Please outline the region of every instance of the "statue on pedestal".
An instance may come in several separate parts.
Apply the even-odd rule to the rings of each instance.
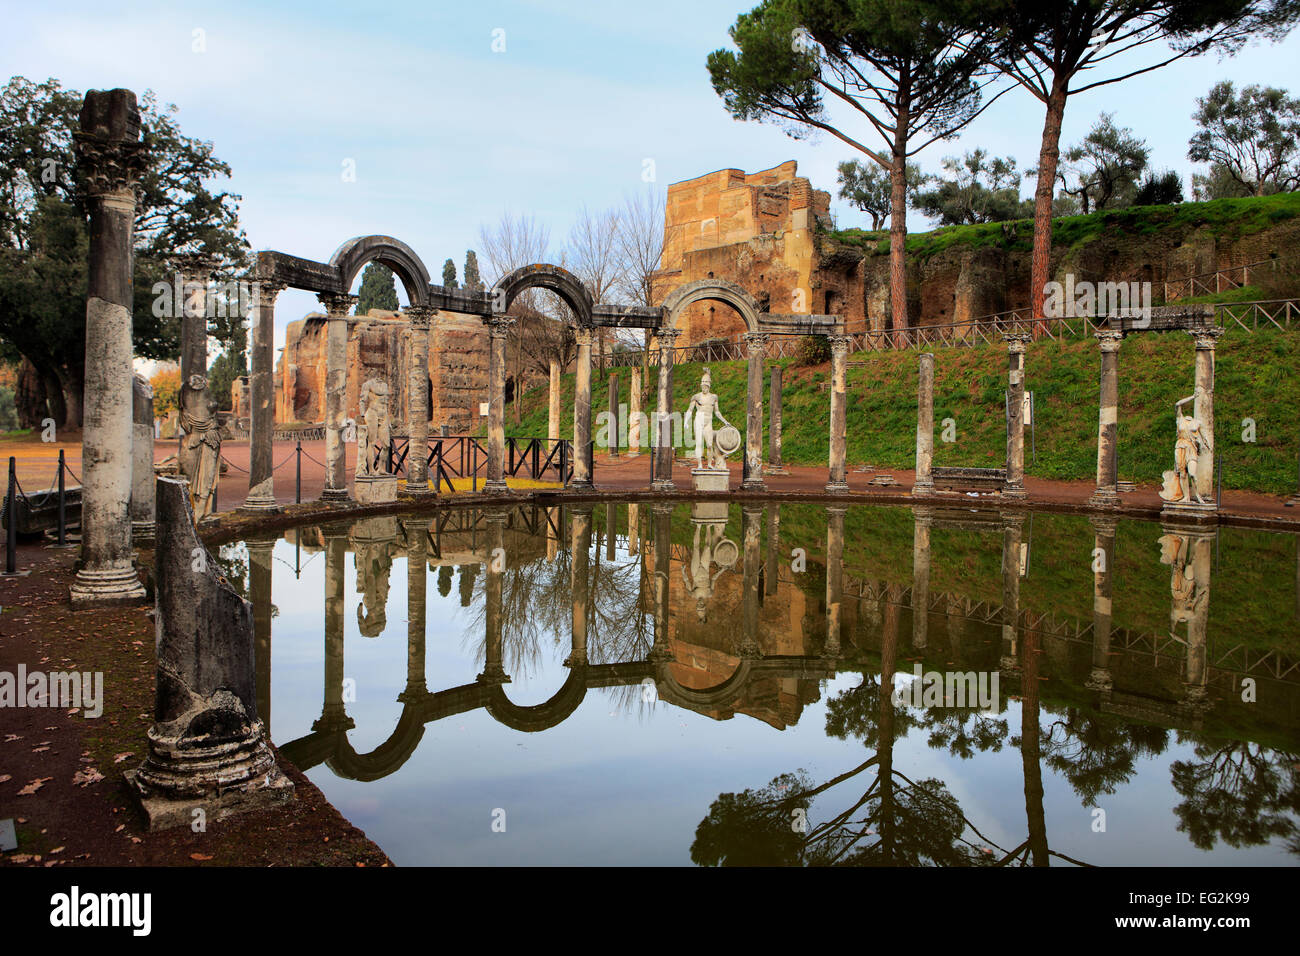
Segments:
[[[1164,484],[1159,496],[1165,501],[1189,503],[1194,499],[1199,504],[1206,504],[1197,485],[1198,460],[1202,450],[1214,452],[1208,437],[1204,434],[1201,420],[1183,413],[1184,406],[1194,401],[1195,395],[1180,400],[1175,406],[1177,435],[1174,452],[1176,469],[1163,472]]]
[[[725,521],[693,519],[694,529],[693,545],[689,566],[684,563],[681,568],[681,576],[689,594],[695,601],[697,619],[702,623],[707,620],[707,606],[712,597],[717,580],[735,564],[738,554],[735,543],[724,537]],[[712,570],[715,564],[719,567],[715,575]]]
[[[386,454],[391,444],[391,433],[388,406],[388,385],[377,379],[369,379],[362,387],[359,401],[361,418],[357,425],[357,454],[356,477],[390,474]]]
[[[685,416],[686,420],[690,422],[695,441],[696,470],[727,470],[726,455],[735,451],[739,446],[739,432],[725,419],[720,410],[717,395],[711,392],[711,371],[706,367],[701,378],[700,390],[692,397]],[[715,415],[725,428],[715,433],[713,426]]]
[[[216,417],[218,403],[209,395],[207,377],[193,373],[182,385],[179,397],[179,422],[186,435],[180,449],[178,463],[181,471],[189,481],[189,500],[196,521],[212,513],[214,492],[219,477],[221,437]]]

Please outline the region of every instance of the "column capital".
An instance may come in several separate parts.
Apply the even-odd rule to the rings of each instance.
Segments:
[[[658,342],[659,348],[673,348],[676,340],[682,334],[681,330],[674,328],[662,329],[655,330],[654,334]]]
[[[215,257],[202,253],[177,253],[166,257],[166,264],[168,268],[178,273],[183,281],[206,281],[211,278],[219,263]]]
[[[489,316],[484,316],[481,321],[487,326],[491,339],[505,339],[517,320],[503,313],[495,313]]]
[[[1008,332],[1003,334],[1003,338],[1007,345],[1008,351],[1012,354],[1023,354],[1026,352],[1028,343],[1032,340],[1032,335],[1027,332]]]
[[[1093,515],[1089,517],[1090,524],[1093,526],[1096,535],[1112,537],[1116,534],[1119,518],[1113,515]]]
[[[847,356],[850,343],[850,337],[846,334],[837,332],[826,335],[833,355],[842,358]]]
[[[574,330],[575,340],[579,347],[590,347],[592,343],[594,330],[591,326],[577,326]]]
[[[1094,333],[1094,337],[1098,340],[1101,352],[1106,353],[1115,353],[1119,351],[1124,336],[1121,331],[1111,330],[1100,330]]]
[[[1208,328],[1189,330],[1195,341],[1195,349],[1200,350],[1212,350],[1216,348],[1218,338],[1224,334],[1225,328],[1216,326]]]
[[[84,173],[88,194],[93,197],[114,197],[129,193],[133,200],[137,198],[140,190],[140,180],[148,159],[145,145],[138,141],[104,139],[88,134],[78,132],[73,134],[74,148],[79,168]]]
[[[335,319],[346,317],[347,313],[355,306],[360,297],[346,294],[328,293],[320,293],[317,298],[325,306],[329,317]]]
[[[752,357],[764,350],[770,338],[770,333],[762,332],[747,332],[742,337],[745,343],[750,356]]]
[[[438,310],[429,306],[409,306],[402,312],[408,319],[411,329],[429,331],[434,316]]]
[[[265,279],[254,275],[249,278],[248,282],[251,287],[255,305],[274,305],[277,295],[288,287],[283,281],[272,279]],[[262,302],[265,297],[266,301]]]

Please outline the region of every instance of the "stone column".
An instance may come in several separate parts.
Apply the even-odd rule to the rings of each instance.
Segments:
[[[407,474],[404,491],[407,496],[417,497],[430,494],[428,475],[429,399],[429,336],[435,308],[420,306],[411,306],[404,311],[410,323],[411,334],[407,373],[408,399],[408,450],[406,460]]]
[[[922,353],[919,357],[917,430],[916,428],[915,477],[912,494],[915,498],[934,494],[934,485],[932,476],[933,440],[934,353]]]
[[[407,704],[419,703],[427,696],[425,669],[427,602],[427,535],[429,524],[427,518],[402,522],[407,545],[408,663],[407,683],[403,691],[398,697],[398,701]]]
[[[592,328],[576,328],[575,333],[577,344],[577,360],[575,378],[574,423],[574,466],[573,479],[570,486],[573,491],[592,490],[591,417],[591,353],[593,332]]]
[[[640,543],[639,504],[635,502],[629,502],[627,506],[627,556],[635,556],[639,553]]]
[[[615,502],[611,501],[606,504],[605,543],[606,558],[612,562],[616,557],[616,532],[617,506]]]
[[[80,116],[80,130],[74,137],[79,171],[84,175],[90,202],[90,234],[86,320],[83,420],[82,564],[70,589],[73,607],[136,601],[146,596],[132,562],[131,520],[129,510],[132,483],[133,377],[132,365],[133,233],[137,188],[146,157],[139,139],[139,114],[133,92],[120,90],[87,92]]]
[[[1094,333],[1099,342],[1101,359],[1098,445],[1096,488],[1088,502],[1095,507],[1114,507],[1119,504],[1118,483],[1117,431],[1118,415],[1118,355],[1124,334],[1119,331],[1102,330]]]
[[[627,458],[639,457],[642,438],[641,417],[642,412],[641,407],[642,373],[640,365],[633,365],[631,369],[631,384],[629,394],[629,415],[627,439]]]
[[[657,332],[659,355],[656,421],[654,425],[657,445],[655,468],[656,477],[652,486],[655,491],[671,491],[675,489],[672,474],[675,450],[672,445],[673,363],[673,348],[680,331],[673,329],[662,329]]]
[[[779,541],[780,533],[780,505],[774,502],[768,509],[767,516],[767,532],[768,538],[765,571],[765,594],[770,596],[777,594],[779,583],[780,549]]]
[[[742,506],[743,577],[743,593],[742,634],[738,654],[743,658],[757,658],[762,655],[758,640],[759,624],[759,574],[761,565],[760,550],[763,509],[761,505],[749,503]]]
[[[1020,671],[1018,640],[1019,636],[1019,622],[1020,558],[1022,533],[1025,515],[1013,512],[1003,512],[1002,519],[1004,534],[1002,560],[1003,590],[1003,614],[1000,670],[1009,675],[1018,675]]]
[[[174,257],[169,263],[176,275],[178,302],[174,302],[174,309],[179,312],[181,323],[180,362],[181,383],[187,383],[194,374],[207,379],[207,327],[206,304],[208,283],[216,266],[216,261],[205,256],[184,254]],[[184,444],[185,430],[182,422],[177,429],[178,452]],[[194,475],[187,475],[193,485]]]
[[[835,658],[840,657],[842,622],[844,525],[847,508],[839,505],[827,507],[827,580],[826,589],[827,621],[827,636],[822,657]]]
[[[618,457],[620,440],[619,399],[618,377],[617,373],[610,373],[608,377],[608,426],[609,444],[608,453],[611,458]]]
[[[138,374],[133,376],[133,435],[132,442],[133,458],[131,504],[130,508],[132,537],[135,542],[151,542],[154,536],[155,522],[154,425],[153,390],[148,380]]]
[[[278,537],[268,536],[247,539],[249,582],[248,592],[252,608],[257,707],[259,716],[269,733],[271,716],[271,646],[272,602],[272,566],[274,545]]]
[[[928,620],[931,564],[931,534],[933,515],[929,508],[916,507],[914,512],[913,584],[912,599],[913,631],[913,647],[917,650],[924,650],[928,643]]]
[[[1108,692],[1112,689],[1112,678],[1109,664],[1112,623],[1112,599],[1113,565],[1117,519],[1109,516],[1095,516],[1090,519],[1095,531],[1093,558],[1094,585],[1093,646],[1091,671],[1086,686],[1090,689]]]
[[[829,437],[829,480],[825,491],[839,495],[848,492],[846,457],[846,371],[846,366],[849,344],[848,335],[833,334],[828,337],[831,348],[830,428]]]
[[[185,480],[165,477],[158,481],[158,539],[155,553],[157,581],[155,615],[157,666],[154,724],[149,728],[147,757],[140,767],[126,775],[127,784],[142,807],[151,830],[192,824],[199,809],[210,824],[236,813],[282,803],[293,797],[293,785],[279,770],[264,737],[264,723],[257,705],[253,609],[227,582],[195,533]]]
[[[657,503],[651,506],[653,519],[652,540],[654,562],[653,607],[653,644],[647,660],[664,663],[674,659],[670,646],[669,621],[669,606],[671,559],[671,527],[672,505]]]
[[[567,667],[582,666],[587,663],[587,627],[589,612],[589,571],[592,534],[592,504],[579,504],[572,510],[571,535],[571,589],[572,607],[571,630],[571,652],[564,663]]]
[[[1009,363],[1009,396],[1006,468],[1007,473],[1006,484],[1002,494],[1004,498],[1025,498],[1024,486],[1024,414],[1025,379],[1024,356],[1031,337],[1029,333],[1008,333],[1003,336],[1008,345]]]
[[[505,479],[505,446],[504,423],[506,348],[507,337],[515,319],[504,315],[494,315],[483,319],[489,328],[490,342],[488,379],[489,399],[488,448],[486,475],[483,491],[489,494],[501,494],[509,491]]]
[[[318,297],[327,309],[326,373],[325,392],[325,462],[326,466],[325,483],[321,496],[322,501],[349,501],[346,472],[346,446],[343,436],[347,407],[347,373],[348,313],[355,305],[358,297],[347,295],[323,294]],[[358,455],[367,453],[358,447]]]
[[[240,510],[264,513],[278,511],[274,490],[272,455],[272,440],[274,428],[275,400],[273,385],[274,337],[274,308],[276,296],[286,287],[283,283],[254,279],[255,294],[252,320],[252,342],[249,379],[250,431],[249,492]]]
[[[769,421],[769,460],[767,466],[767,473],[773,475],[788,475],[788,470],[784,465],[782,459],[782,413],[783,391],[782,383],[783,371],[781,366],[775,366],[771,369],[770,378]]]
[[[507,516],[505,512],[490,512],[485,515],[488,527],[487,543],[488,547],[488,557],[486,569],[485,606],[486,639],[484,672],[476,676],[477,682],[485,684],[502,684],[511,682],[503,667],[503,579],[505,570],[503,562],[499,562],[493,558],[504,554],[504,535]]]
[[[1189,531],[1184,528],[1177,532],[1188,536],[1190,549],[1189,560],[1194,588],[1190,611],[1187,617],[1187,654],[1184,671],[1184,697],[1180,703],[1183,709],[1199,715],[1209,704],[1207,693],[1208,671],[1208,618],[1210,595],[1210,583],[1215,535],[1201,531]]]
[[[766,347],[769,337],[767,333],[751,332],[744,335],[748,365],[747,388],[747,405],[744,474],[741,489],[751,491],[766,491],[762,477],[763,377],[763,365],[766,355]]]
[[[549,362],[548,411],[548,427],[547,436],[550,443],[560,440],[560,432],[561,398],[560,385],[561,373],[559,361],[552,357]]]
[[[341,733],[356,726],[353,719],[347,715],[344,697],[345,683],[344,662],[345,622],[345,578],[348,536],[345,528],[336,526],[324,529],[325,553],[324,633],[325,639],[324,681],[324,698],[322,714],[313,724],[312,730],[328,734]]]
[[[1195,368],[1194,415],[1201,423],[1201,431],[1208,443],[1202,445],[1197,464],[1197,487],[1202,497],[1218,506],[1215,496],[1214,474],[1216,445],[1214,431],[1215,425],[1214,416],[1215,358],[1217,340],[1225,331],[1220,326],[1193,333],[1195,341]]]

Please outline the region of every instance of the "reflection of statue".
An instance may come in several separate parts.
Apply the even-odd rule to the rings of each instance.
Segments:
[[[689,593],[695,599],[697,619],[703,623],[707,617],[707,603],[712,597],[715,583],[735,562],[737,555],[736,545],[722,536],[726,524],[709,522],[695,522],[693,546],[689,566],[683,564],[681,568],[682,577]],[[717,574],[712,574],[712,567],[716,563],[720,566]]]
[[[1206,598],[1205,594],[1198,592],[1194,574],[1194,560],[1191,553],[1191,539],[1181,534],[1167,533],[1158,539],[1161,549],[1161,563],[1172,567],[1171,586],[1172,601],[1171,608],[1171,632],[1180,623],[1190,623],[1195,618]]]
[[[1209,439],[1203,432],[1201,420],[1182,413],[1183,406],[1195,400],[1193,396],[1181,400],[1175,405],[1177,436],[1174,453],[1176,469],[1164,472],[1164,486],[1160,493],[1162,499],[1172,502],[1191,502],[1193,495],[1197,503],[1204,504],[1197,482],[1197,469],[1199,456],[1202,450],[1213,452]]]
[[[357,619],[361,636],[376,637],[382,633],[386,625],[386,606],[389,590],[392,559],[388,542],[356,546],[357,592],[364,596],[357,608]]]
[[[357,476],[389,474],[386,456],[391,440],[388,406],[388,386],[378,379],[370,379],[362,386],[360,400],[361,419],[357,425]],[[378,452],[378,464],[374,463]]]
[[[711,392],[711,375],[707,367],[703,373],[699,392],[693,396],[684,418],[691,423],[692,432],[695,438],[695,456],[698,469],[726,469],[725,456],[718,446],[713,427],[713,421],[715,414],[725,427],[731,425],[720,412],[717,396]],[[707,466],[705,462],[706,453],[708,461]],[[692,411],[696,414],[692,420]]]
[[[182,473],[188,478],[190,503],[196,520],[212,513],[214,493],[219,474],[221,439],[216,418],[218,403],[209,396],[207,377],[194,373],[181,387],[179,398],[180,423],[186,434],[179,453],[179,463]]]

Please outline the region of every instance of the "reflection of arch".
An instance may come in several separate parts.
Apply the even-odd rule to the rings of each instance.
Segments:
[[[345,733],[340,733],[334,741],[335,748],[332,755],[325,759],[325,763],[338,777],[366,782],[383,778],[402,766],[414,752],[422,739],[426,726],[422,708],[408,703],[404,706],[396,727],[388,739],[367,754],[358,754],[352,747]]]
[[[410,305],[424,305],[427,299],[430,276],[423,263],[411,248],[397,239],[386,236],[355,237],[342,244],[331,257],[329,264],[339,270],[343,290],[348,291],[362,267],[374,260],[390,268],[402,282]]]
[[[732,282],[718,279],[703,279],[684,284],[669,294],[663,303],[663,328],[674,329],[682,311],[694,303],[708,300],[719,301],[732,307],[740,314],[750,332],[759,332],[760,308],[757,301],[742,287]]]
[[[508,699],[502,685],[494,685],[488,692],[484,706],[485,710],[496,720],[503,725],[522,732],[538,732],[557,725],[572,715],[585,697],[587,687],[586,666],[574,666],[564,684],[549,700],[539,705],[527,706],[517,705]]]
[[[500,311],[507,311],[514,300],[520,293],[530,288],[541,288],[556,293],[574,311],[579,327],[591,327],[594,304],[591,293],[577,277],[563,268],[549,264],[539,263],[521,267],[500,280],[491,293],[494,303],[500,302]]]
[[[725,709],[742,696],[756,661],[751,658],[741,658],[732,674],[722,683],[706,689],[693,689],[683,686],[672,673],[672,662],[666,662],[656,670],[656,681],[660,698],[668,702],[694,710]]]

